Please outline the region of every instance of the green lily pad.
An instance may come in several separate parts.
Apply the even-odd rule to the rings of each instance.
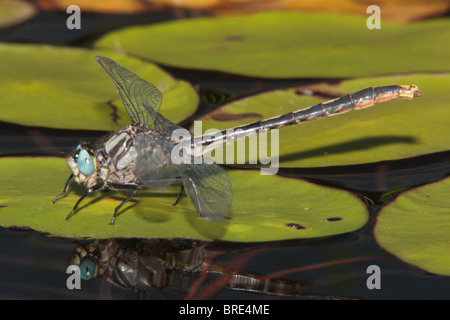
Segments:
[[[402,194],[392,203],[383,209],[378,215],[375,230],[376,240],[383,248],[402,260],[425,270],[431,273],[450,276],[450,200],[448,195],[450,188],[450,178],[408,191]]]
[[[423,154],[447,150],[450,143],[450,128],[447,123],[450,118],[450,91],[450,74],[414,74],[405,76],[380,77],[343,81],[336,85],[320,85],[307,88],[331,96],[339,96],[360,90],[367,87],[394,84],[417,84],[423,96],[412,100],[399,99],[382,103],[367,109],[347,113],[279,129],[279,151],[280,167],[312,167],[357,164],[405,158]],[[202,118],[202,130],[217,129],[221,130],[272,117],[307,107],[325,101],[314,97],[296,94],[294,89],[268,92],[230,103]],[[255,156],[249,158],[255,161]]]
[[[96,130],[115,130],[131,123],[126,113],[119,96],[112,82],[95,60],[95,56],[102,55],[109,57],[159,88],[164,95],[160,112],[174,122],[179,122],[195,112],[199,98],[189,83],[175,79],[155,65],[122,55],[108,52],[67,48],[60,48],[47,46],[0,44],[0,58],[2,62],[0,66],[0,120],[31,126],[40,126],[54,128]]]
[[[273,78],[305,77],[334,78],[379,75],[394,73],[428,71],[450,71],[450,46],[445,45],[450,37],[450,21],[446,19],[438,19],[406,25],[397,25],[382,21],[382,30],[368,30],[367,25],[367,18],[339,15],[286,12],[272,12],[252,15],[217,18],[207,18],[189,19],[146,26],[132,27],[107,34],[95,44],[99,48],[118,49],[165,65],[206,70],[214,70],[250,76]]]
[[[98,193],[89,197],[80,205],[80,209],[66,223],[65,218],[84,191],[80,186],[72,183],[69,193],[52,205],[52,199],[61,192],[69,173],[64,160],[59,158],[11,158],[0,158],[0,195],[0,225],[4,227],[24,226],[56,236],[79,238],[99,238],[128,237],[151,238],[155,237],[170,238],[188,238],[209,240],[216,239],[245,242],[279,240],[297,238],[309,238],[333,235],[357,230],[367,222],[368,216],[365,205],[358,199],[347,192],[318,186],[304,181],[273,176],[262,176],[259,171],[229,171],[233,187],[234,198],[230,213],[231,218],[219,223],[210,222],[199,217],[190,201],[185,196],[175,207],[171,206],[179,192],[179,187],[175,187],[165,192],[157,191],[143,191],[124,206],[122,213],[118,216],[114,225],[109,224],[113,211],[125,199],[126,194],[110,192],[106,194]]]

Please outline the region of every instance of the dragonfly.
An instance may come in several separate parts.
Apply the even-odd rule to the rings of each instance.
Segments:
[[[184,129],[158,113],[162,102],[162,93],[154,86],[109,58],[98,56],[96,60],[112,80],[118,91],[132,124],[100,139],[93,145],[87,142],[81,142],[68,156],[66,161],[71,172],[62,192],[53,199],[53,204],[67,193],[72,179],[87,189],[76,203],[66,218],[67,222],[77,210],[81,202],[90,194],[97,191],[127,191],[131,193],[115,209],[110,224],[114,224],[120,209],[145,187],[158,190],[165,189],[173,185],[181,185],[181,190],[173,205],[176,205],[185,193],[193,204],[199,216],[211,221],[219,222],[228,217],[233,196],[230,178],[225,170],[218,164],[200,160],[203,153],[220,144],[227,143],[257,133],[343,113],[370,107],[377,103],[400,98],[412,99],[421,95],[417,85],[393,85],[372,87],[303,109],[219,132],[219,134],[204,136],[194,136],[190,134],[189,141],[191,149],[200,148],[200,153],[193,152],[189,155],[192,161],[179,163],[172,160],[172,150],[181,141],[173,141],[172,134],[175,130]]]

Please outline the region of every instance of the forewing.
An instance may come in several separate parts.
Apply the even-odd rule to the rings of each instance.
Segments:
[[[186,164],[178,166],[186,193],[196,208],[200,216],[215,222],[219,222],[228,217],[228,213],[232,202],[232,193],[231,182],[227,173],[223,168],[215,164],[209,164],[203,163],[201,164]]]
[[[164,135],[164,136],[171,137],[173,131],[177,130],[178,129],[184,130],[188,132],[187,130],[177,125],[160,114],[148,105],[145,103],[143,103],[143,106],[146,111],[150,116],[154,124],[154,128],[157,132],[158,131]],[[189,135],[191,135],[190,132]]]
[[[142,125],[150,125],[154,122],[151,117],[143,106],[144,103],[157,113],[158,113],[162,100],[162,93],[154,86],[112,60],[106,57],[96,56],[97,61],[107,73],[114,83],[120,95],[126,110],[133,124],[138,123]]]

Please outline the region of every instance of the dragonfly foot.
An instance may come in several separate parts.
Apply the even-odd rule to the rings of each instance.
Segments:
[[[74,212],[76,210],[72,210],[68,215],[65,220],[66,220],[67,223]]]
[[[56,201],[60,198],[66,194],[66,192],[63,192],[58,195],[52,200],[52,201],[54,205]]]
[[[177,198],[173,204],[172,205],[172,206],[176,206],[181,199],[183,195],[184,188],[184,184],[183,186],[182,184],[180,192]]]

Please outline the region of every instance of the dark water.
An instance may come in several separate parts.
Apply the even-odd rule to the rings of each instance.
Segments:
[[[222,289],[225,278],[212,278],[200,283],[197,289],[191,286],[152,289],[144,295],[113,285],[101,278],[81,282],[81,290],[70,290],[65,286],[68,275],[66,271],[70,257],[79,244],[70,240],[49,238],[30,230],[12,230],[0,229],[0,299],[177,299],[182,298],[225,299],[344,298],[377,299],[450,299],[450,278],[431,274],[401,261],[378,246],[372,234],[377,213],[386,202],[395,199],[396,193],[381,199],[382,193],[400,188],[410,188],[442,179],[450,172],[450,151],[415,158],[354,166],[326,168],[297,168],[280,170],[279,174],[306,179],[312,182],[347,190],[362,198],[369,197],[373,202],[367,205],[371,217],[368,224],[356,232],[322,239],[286,241],[260,244],[235,244],[216,242],[207,245],[205,252],[214,253],[214,259],[208,262],[210,266],[220,266],[225,275],[243,271],[290,280],[294,282],[314,284],[312,288],[306,287],[296,295],[280,296]],[[83,29],[77,33],[68,32],[66,28],[55,27],[65,23],[67,14],[44,12],[22,25],[0,30],[0,39],[4,41],[50,43],[78,46],[89,46],[96,37],[109,30],[132,24],[147,23],[149,18],[155,22],[172,19],[178,15],[193,16],[203,15],[202,12],[168,12],[156,15],[140,15],[135,17],[88,14],[84,15]],[[197,116],[207,112],[228,101],[266,90],[288,87],[321,81],[317,79],[270,80],[239,77],[213,72],[200,72],[167,68],[169,72],[194,84],[203,98]],[[96,131],[72,131],[25,127],[12,124],[0,123],[0,152],[2,156],[35,154],[56,155],[67,152],[81,140],[94,140],[104,134]],[[368,289],[366,283],[368,276],[367,269],[372,264],[381,268],[381,289]],[[175,249],[190,249],[182,240],[175,240],[172,244]],[[184,279],[195,274],[191,270]],[[131,245],[140,247],[140,240]],[[186,121],[187,126],[193,118]]]

